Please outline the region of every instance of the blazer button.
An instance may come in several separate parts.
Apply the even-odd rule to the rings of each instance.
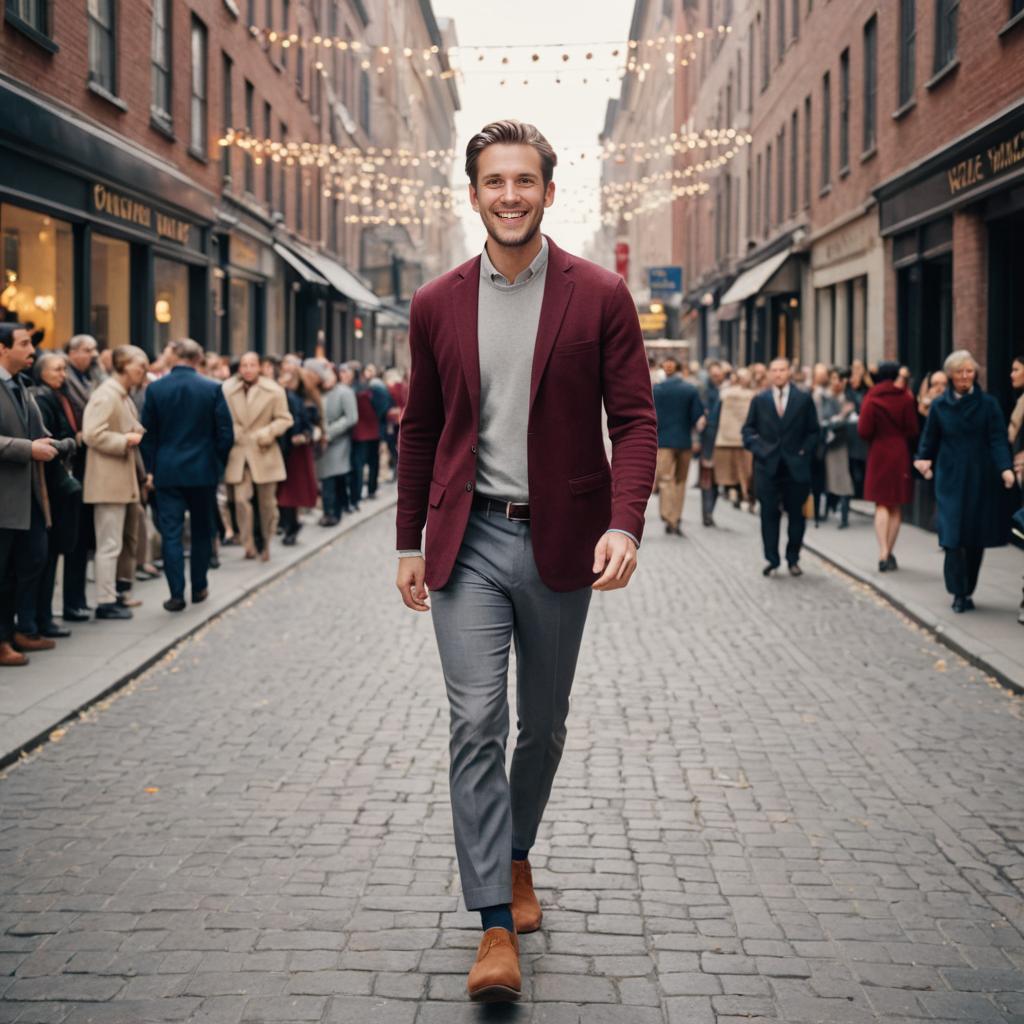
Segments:
[[[477,452],[477,446],[475,445],[471,445],[471,453],[476,454]]]
[[[471,492],[473,489],[473,483],[471,482],[467,482],[465,486],[465,488],[467,492]]]

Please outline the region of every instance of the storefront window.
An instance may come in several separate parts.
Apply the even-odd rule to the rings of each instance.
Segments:
[[[184,264],[157,257],[154,261],[154,314],[155,322],[154,342],[158,352],[171,340],[187,337],[189,333],[189,297],[188,268]]]
[[[0,318],[9,319],[11,315],[43,332],[39,348],[61,347],[73,334],[73,297],[74,287],[72,225],[46,215],[7,204],[0,204]]]
[[[97,234],[91,239],[91,273],[90,332],[95,337],[101,349],[111,348],[131,343],[130,324],[130,247],[128,242]]]
[[[255,347],[253,343],[254,331],[254,303],[253,298],[254,284],[244,279],[232,277],[229,284],[230,355],[239,356]]]

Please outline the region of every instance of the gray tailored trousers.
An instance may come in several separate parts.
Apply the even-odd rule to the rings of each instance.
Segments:
[[[591,595],[591,588],[562,593],[550,590],[540,579],[533,557],[529,523],[512,522],[499,513],[472,511],[455,566],[446,587],[431,592],[432,615],[450,707],[450,789],[456,848],[466,908],[471,910],[511,902],[511,849],[532,847],[564,747],[570,692]],[[505,759],[509,728],[507,685],[510,645],[516,649],[518,731],[510,775],[506,778]]]

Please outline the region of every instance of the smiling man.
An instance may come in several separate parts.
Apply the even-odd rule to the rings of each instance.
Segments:
[[[539,231],[545,209],[555,201],[555,151],[534,126],[511,120],[492,123],[471,139],[465,156],[470,200],[489,236],[482,254],[425,286],[414,297],[410,317],[411,380],[401,431],[397,510],[398,587],[408,608],[431,612],[450,705],[450,783],[456,847],[466,907],[480,911],[484,933],[467,985],[472,1000],[513,1001],[521,993],[517,934],[539,929],[542,916],[528,861],[564,746],[570,692],[591,594],[626,587],[634,570],[656,463],[657,435],[648,369],[636,309],[625,283],[614,274],[562,251]],[[518,734],[509,778],[504,771],[508,732],[507,673],[512,642],[516,647]],[[612,444],[611,467],[605,455],[602,403]],[[426,525],[425,559],[419,545]]]

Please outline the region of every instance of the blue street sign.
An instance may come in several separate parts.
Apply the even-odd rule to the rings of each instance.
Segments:
[[[678,266],[647,267],[648,285],[651,296],[669,296],[676,293],[681,293],[683,289],[683,268]]]

